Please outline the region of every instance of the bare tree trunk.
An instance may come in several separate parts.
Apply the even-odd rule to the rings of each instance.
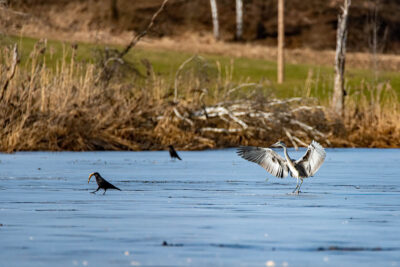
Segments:
[[[111,16],[114,21],[117,21],[119,18],[119,13],[117,4],[117,0],[110,0]]]
[[[277,80],[279,84],[283,83],[284,79],[284,37],[285,33],[284,26],[284,0],[278,0],[278,41],[277,62]]]
[[[332,107],[337,116],[343,116],[344,106],[344,97],[346,94],[344,86],[345,59],[346,55],[346,46],[347,36],[348,28],[347,30],[348,20],[348,11],[351,4],[351,0],[344,0],[344,5],[342,9],[342,14],[338,18],[337,39],[335,61],[335,68],[334,89],[332,103]]]
[[[380,26],[378,14],[379,8],[380,0],[374,0],[374,5],[372,17],[369,21],[370,31],[371,31],[369,41],[371,56],[372,67],[374,71],[374,76],[375,80],[374,81],[376,82],[378,78],[378,33]]]
[[[13,78],[15,74],[16,68],[17,65],[19,61],[18,54],[18,49],[17,44],[14,44],[13,51],[12,62],[10,67],[9,68],[9,72],[6,78],[6,80],[4,84],[1,89],[0,96],[0,101],[3,100],[4,97],[7,90],[8,86],[10,82]]]
[[[243,4],[242,0],[236,0],[236,36],[236,40],[240,40],[242,39],[243,31]]]
[[[159,9],[154,13],[146,29],[138,35],[134,36],[131,40],[129,44],[118,54],[119,58],[122,59],[130,50],[133,47],[144,37],[153,26],[155,21],[158,16],[164,9],[169,0],[164,0],[161,5]]]
[[[217,6],[216,0],[210,0],[211,12],[212,15],[213,29],[214,38],[217,40],[220,38],[219,31],[219,30],[218,11]]]

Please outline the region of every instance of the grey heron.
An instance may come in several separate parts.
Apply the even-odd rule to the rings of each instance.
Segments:
[[[312,177],[318,170],[321,166],[325,159],[326,153],[323,147],[317,142],[313,140],[309,146],[305,154],[299,159],[295,161],[290,158],[288,154],[286,145],[281,140],[271,146],[276,148],[280,147],[284,149],[284,158],[271,149],[267,148],[247,146],[239,147],[237,151],[238,155],[247,160],[258,164],[261,166],[274,176],[281,178],[288,176],[289,172],[292,177],[297,179],[297,185],[293,192],[298,194],[304,178]],[[299,178],[301,182],[299,185]]]

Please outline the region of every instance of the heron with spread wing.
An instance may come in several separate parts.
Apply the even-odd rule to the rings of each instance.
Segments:
[[[268,171],[271,174],[279,178],[285,178],[289,173],[292,177],[297,179],[297,185],[293,192],[298,194],[304,178],[312,177],[318,171],[325,159],[326,153],[324,149],[320,144],[313,140],[309,146],[305,154],[299,159],[295,161],[288,156],[286,144],[281,141],[279,141],[270,147],[280,148],[280,147],[284,149],[284,154],[285,158],[282,157],[270,148],[255,147],[247,146],[239,147],[237,151],[238,155],[247,160],[258,164]],[[301,182],[299,185],[299,178]]]

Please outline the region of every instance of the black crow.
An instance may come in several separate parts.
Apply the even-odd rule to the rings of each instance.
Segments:
[[[89,183],[92,176],[95,176],[98,186],[97,190],[96,190],[90,193],[94,193],[101,189],[105,190],[103,194],[105,194],[107,189],[113,189],[121,191],[121,190],[107,181],[102,177],[101,176],[98,172],[93,172],[95,173],[91,173],[89,177],[88,182]]]
[[[176,158],[180,160],[182,160],[177,153],[172,145],[169,145],[169,150],[170,156],[172,159]]]

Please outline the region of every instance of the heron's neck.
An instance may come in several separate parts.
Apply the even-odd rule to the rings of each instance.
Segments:
[[[287,148],[284,146],[283,146],[285,158],[286,158],[287,162],[290,162],[288,163],[293,165],[293,163],[287,152]]]

